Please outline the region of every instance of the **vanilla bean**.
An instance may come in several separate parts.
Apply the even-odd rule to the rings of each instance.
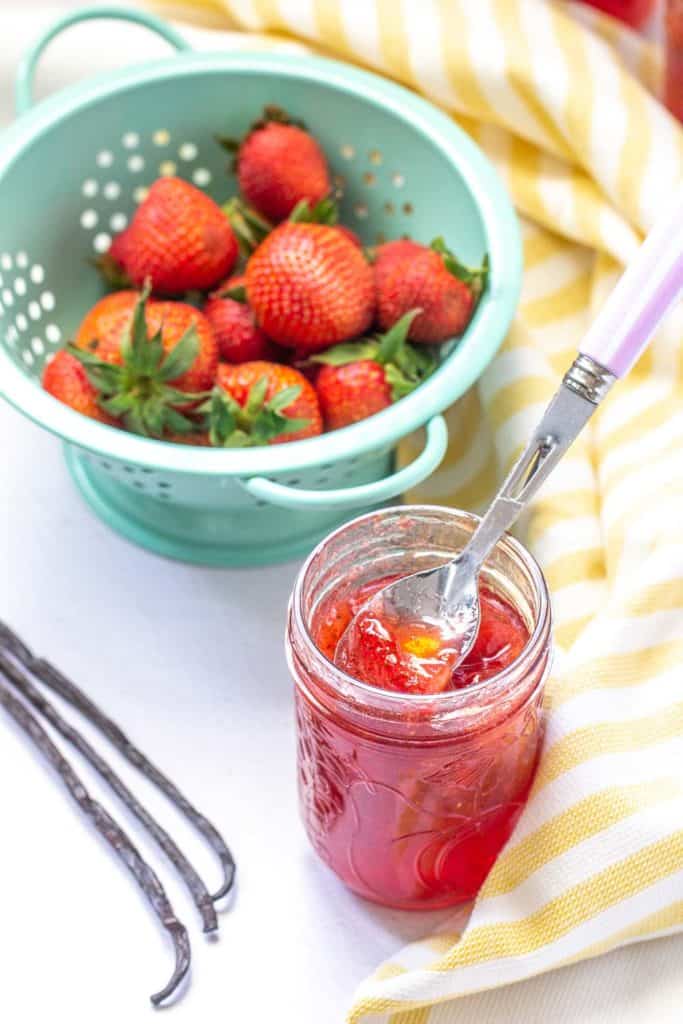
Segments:
[[[217,856],[223,868],[223,883],[212,897],[215,902],[231,891],[235,875],[235,862],[226,843],[214,825],[191,804],[170,779],[159,770],[128,738],[119,727],[98,708],[80,689],[49,662],[36,656],[8,626],[0,621],[0,643],[38,679],[73,706],[111,742],[131,764],[158,787],[204,837]]]
[[[172,940],[176,961],[171,979],[163,989],[151,996],[152,1003],[157,1007],[174,993],[188,972],[191,961],[191,952],[187,930],[175,915],[162,884],[153,870],[144,860],[130,839],[101,804],[92,798],[71,766],[34,715],[4,684],[0,682],[0,703],[60,776],[69,794],[102,837],[111,847],[133,876],[153,909],[159,921]]]
[[[84,737],[66,721],[16,665],[8,660],[4,654],[0,653],[0,671],[11,685],[86,759],[126,806],[145,827],[182,877],[189,890],[202,918],[204,932],[208,933],[216,930],[218,926],[217,916],[211,896],[199,875],[168,833],[160,826],[123,782]]]

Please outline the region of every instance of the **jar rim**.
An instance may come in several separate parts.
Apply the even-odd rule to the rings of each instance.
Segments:
[[[551,605],[546,581],[538,562],[523,544],[508,534],[499,540],[495,548],[508,552],[519,560],[529,575],[538,599],[538,610],[533,628],[520,654],[507,666],[499,672],[477,683],[459,690],[450,690],[431,694],[407,693],[387,690],[359,680],[342,670],[319,649],[312,636],[304,615],[303,602],[306,577],[314,561],[331,541],[353,526],[398,514],[419,515],[435,514],[452,516],[478,525],[481,517],[463,510],[429,504],[414,504],[388,507],[366,513],[343,524],[324,538],[309,555],[297,575],[290,606],[296,627],[316,661],[320,660],[335,679],[335,689],[362,697],[370,703],[384,702],[387,708],[414,707],[430,707],[439,712],[448,712],[481,696],[493,697],[513,680],[521,662],[541,646],[545,637],[549,636],[551,627]]]

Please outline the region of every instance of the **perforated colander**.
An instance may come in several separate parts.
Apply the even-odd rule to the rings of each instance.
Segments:
[[[268,562],[300,554],[352,512],[377,506],[426,478],[442,459],[448,438],[440,413],[473,383],[495,352],[510,322],[520,284],[520,247],[515,217],[500,181],[476,147],[448,118],[409,92],[374,75],[327,60],[261,52],[193,53],[171,28],[148,14],[96,7],[61,20],[38,42],[18,69],[18,121],[4,133],[0,150],[0,391],[20,410],[65,440],[67,464],[80,491],[99,515],[125,536],[162,554],[209,564],[247,564]],[[327,152],[341,196],[342,216],[369,244],[406,233],[424,242],[443,234],[465,261],[476,264],[488,251],[491,269],[489,286],[463,339],[453,343],[436,373],[411,395],[371,419],[318,438],[260,449],[233,450],[201,449],[141,438],[87,419],[53,399],[39,387],[43,364],[71,333],[104,289],[86,259],[107,249],[113,235],[125,227],[146,189],[160,174],[183,176],[222,202],[237,190],[213,134],[242,135],[264,106],[275,102],[305,121]],[[41,51],[55,35],[78,20],[108,17],[127,19],[150,27],[180,51],[169,60],[99,76],[32,106],[32,80]],[[396,472],[393,459],[399,439],[426,424],[426,447],[414,463]]]

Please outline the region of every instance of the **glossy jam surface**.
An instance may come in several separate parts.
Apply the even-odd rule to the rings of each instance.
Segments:
[[[503,670],[519,656],[528,639],[528,631],[522,619],[512,606],[487,588],[480,589],[481,622],[476,641],[471,651],[454,672],[444,672],[440,660],[445,646],[435,626],[420,623],[398,624],[387,622],[373,612],[365,612],[363,606],[383,587],[394,581],[398,576],[390,576],[368,582],[346,596],[332,595],[322,604],[314,625],[314,640],[320,650],[346,672],[359,680],[384,689],[400,692],[429,694],[458,689],[481,682]],[[339,640],[355,616],[356,642],[349,651],[339,651]]]
[[[400,710],[400,723],[356,716],[340,702],[331,702],[321,680],[298,664],[296,696],[299,745],[299,790],[304,824],[318,854],[352,890],[378,903],[405,909],[433,909],[453,905],[474,897],[521,812],[535,771],[542,733],[541,692],[548,651],[516,690],[459,724],[457,732],[431,722],[434,712],[416,691]],[[516,611],[493,591],[482,592],[482,629],[474,649],[449,680],[448,689],[460,692],[466,705],[468,690],[472,692],[474,713],[476,686],[515,660],[528,639],[527,627]],[[373,592],[388,581],[386,577],[349,592],[330,593],[315,609],[309,631],[319,650],[332,660],[345,626]],[[365,680],[395,695],[403,690],[401,675],[380,659],[380,676]]]

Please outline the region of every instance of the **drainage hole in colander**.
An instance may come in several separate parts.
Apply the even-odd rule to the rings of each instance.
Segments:
[[[110,235],[105,232],[100,232],[93,238],[93,247],[96,252],[100,254],[104,253],[109,249],[112,240]]]
[[[170,496],[167,492],[163,492],[158,495],[158,498],[161,500],[166,501],[170,500]]]
[[[141,481],[134,481],[133,484],[134,487],[140,490],[144,490],[145,486]]]
[[[340,153],[342,157],[346,160],[354,160],[356,153],[355,147],[352,145],[347,143],[340,146]]]
[[[382,153],[379,150],[375,149],[369,152],[369,159],[371,163],[377,166],[381,165],[383,161]]]
[[[46,326],[45,333],[46,339],[53,344],[58,344],[61,340],[62,337],[60,328],[55,323],[51,323]]]
[[[108,471],[112,469],[111,463],[105,460],[101,460],[100,463],[101,468],[102,468]]]
[[[357,219],[367,219],[369,213],[368,204],[361,202],[355,203],[353,208],[354,214]]]
[[[124,472],[131,474],[135,473],[135,467],[128,465],[124,465],[123,468]]]
[[[141,467],[141,472],[148,475],[153,473],[153,469],[149,467]]]
[[[267,506],[268,502],[262,499],[260,499],[255,502],[255,507],[258,508],[263,508]]]
[[[323,474],[316,478],[315,483],[317,485],[324,485],[329,482],[329,478],[327,474]]]
[[[25,331],[28,326],[28,321],[25,315],[21,313],[18,313],[15,318],[15,322],[17,327],[20,331]]]
[[[21,277],[17,277],[14,283],[14,287],[15,293],[19,296],[25,296],[27,289],[25,279]]]
[[[165,481],[159,481],[157,485],[159,489],[165,490],[170,489],[171,485],[171,484]]]
[[[363,175],[363,181],[366,186],[371,187],[375,185],[377,181],[376,175],[371,172],[365,172]]]
[[[30,271],[30,277],[32,282],[36,284],[42,284],[44,280],[45,274],[44,269],[40,264],[35,264]]]
[[[295,486],[300,484],[302,480],[298,477],[291,477],[285,481],[286,484],[291,486]]]
[[[399,172],[397,172],[392,175],[392,184],[397,188],[403,188],[405,184],[405,176]]]
[[[35,355],[39,357],[43,355],[45,350],[43,342],[39,337],[34,337],[31,341],[31,347]]]

